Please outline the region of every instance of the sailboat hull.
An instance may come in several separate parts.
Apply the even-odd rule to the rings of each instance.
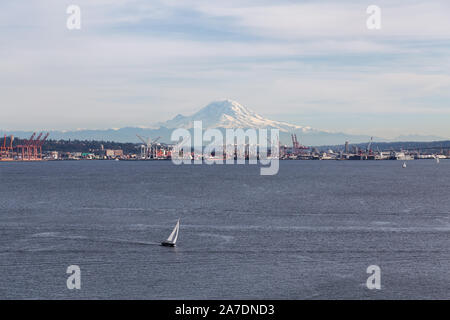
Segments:
[[[171,247],[175,247],[176,245],[176,244],[169,242],[163,242],[162,241],[161,246]]]

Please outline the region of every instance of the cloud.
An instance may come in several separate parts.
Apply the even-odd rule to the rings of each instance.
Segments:
[[[254,1],[183,1],[177,3],[179,7],[190,8],[209,16],[229,18],[239,30],[263,36],[268,36],[280,39],[307,39],[320,37],[327,38],[345,38],[358,36],[367,37],[376,34],[366,28],[367,12],[366,14],[367,3],[352,1],[323,1],[319,2],[303,1],[277,1],[275,5],[273,1],[261,5]],[[450,35],[450,21],[448,17],[450,6],[449,1],[394,1],[380,0],[375,3],[382,9],[382,32],[378,32],[379,37],[400,37],[419,38],[423,36],[448,39]],[[176,2],[171,2],[173,6]]]
[[[320,112],[364,113],[368,114],[400,112],[411,114],[448,115],[450,60],[448,40],[450,36],[450,4],[446,1],[377,1],[382,10],[382,31],[369,31],[366,27],[366,3],[351,1],[330,2],[290,1],[159,1],[127,0],[75,1],[82,8],[82,30],[69,32],[65,26],[67,16],[65,9],[72,1],[54,1],[4,2],[0,3],[0,93],[5,116],[0,121],[0,126],[21,129],[43,126],[48,128],[105,127],[146,124],[165,120],[175,114],[190,112],[219,97],[234,98],[265,114],[314,110]],[[348,124],[343,117],[343,132]]]

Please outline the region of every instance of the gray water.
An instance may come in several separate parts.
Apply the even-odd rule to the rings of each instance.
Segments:
[[[168,161],[153,162],[99,161],[24,163],[0,163],[0,299],[53,299],[379,299],[450,299],[450,159],[437,164],[432,160],[409,161],[405,170],[398,161],[281,161],[279,175],[260,177],[258,165],[174,166]],[[381,290],[368,290],[365,284],[368,277],[366,267],[377,264],[381,269]],[[81,290],[68,290],[66,269],[70,264],[81,267]],[[160,247],[158,243],[168,237],[178,218],[182,218],[180,236],[177,248]]]

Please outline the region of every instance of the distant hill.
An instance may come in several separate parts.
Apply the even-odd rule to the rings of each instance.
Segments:
[[[392,139],[393,143],[394,141],[398,142],[413,141],[422,141],[427,142],[438,141],[447,140],[442,137],[431,135],[402,135]]]

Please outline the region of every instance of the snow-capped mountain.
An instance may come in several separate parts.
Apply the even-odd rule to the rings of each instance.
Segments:
[[[258,129],[264,128],[271,129],[279,129],[280,133],[279,136],[281,143],[291,145],[291,133],[296,133],[300,143],[310,146],[329,145],[336,145],[345,143],[346,140],[352,143],[357,143],[368,142],[371,136],[363,135],[351,135],[344,133],[319,130],[310,127],[297,125],[279,121],[270,120],[265,118],[235,101],[227,99],[213,102],[209,104],[195,113],[189,116],[178,115],[171,120],[164,122],[155,124],[150,127],[126,127],[118,129],[92,130],[60,131],[50,131],[50,139],[64,139],[97,140],[123,142],[139,143],[141,141],[137,138],[136,134],[149,137],[161,137],[160,142],[171,143],[170,137],[175,128],[179,128],[192,129],[194,121],[202,121],[203,129],[215,128],[223,130],[229,128],[235,129],[240,128],[247,129],[251,128]],[[13,134],[17,137],[24,138],[30,137],[32,132],[23,132],[5,132],[5,134]],[[381,142],[386,140],[374,137],[374,141]]]
[[[190,116],[178,115],[171,120],[158,124],[161,130],[169,131],[178,128],[192,129],[194,121],[202,121],[203,129],[217,128],[218,129],[235,129],[239,128],[246,129],[278,129],[280,133],[279,137],[282,144],[291,144],[291,133],[297,134],[300,143],[307,145],[320,145],[332,142],[336,144],[342,144],[347,140],[354,142],[363,142],[371,140],[369,136],[358,136],[332,132],[317,130],[310,127],[297,125],[284,122],[267,119],[237,102],[229,99],[224,100],[214,101]],[[383,139],[377,139],[378,142]]]
[[[265,128],[276,128],[283,132],[301,131],[304,132],[313,131],[313,129],[283,122],[270,120],[265,118],[235,101],[227,99],[225,100],[215,101],[209,104],[197,112],[190,116],[178,115],[173,119],[163,123],[160,123],[160,127],[173,128],[184,128],[188,129],[193,127],[193,121],[202,121],[204,129],[214,128],[252,128],[256,129]]]

